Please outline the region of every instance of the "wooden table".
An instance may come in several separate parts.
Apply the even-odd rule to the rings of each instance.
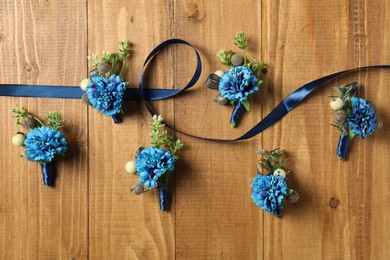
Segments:
[[[177,134],[185,144],[173,181],[171,211],[162,213],[158,207],[157,193],[153,191],[138,197],[129,192],[130,187],[137,182],[137,177],[126,173],[124,163],[132,159],[138,147],[148,145],[150,141],[147,123],[151,118],[141,102],[127,102],[124,107],[126,115],[122,124],[114,125],[111,119],[82,104],[80,100],[66,100],[1,97],[0,149],[1,153],[0,196],[0,259],[318,259],[390,259],[390,222],[389,97],[390,72],[381,70],[354,73],[334,80],[322,88],[276,125],[249,141],[227,144],[200,141]],[[203,63],[203,75],[192,91],[177,98],[152,103],[153,107],[179,129],[202,136],[232,138],[246,132],[292,91],[308,81],[341,70],[364,65],[390,64],[390,2],[385,0],[372,1],[354,0],[347,1],[303,0],[224,1],[52,0],[5,0],[0,2],[0,83],[58,84],[77,85],[88,73],[87,55],[94,51],[115,51],[119,39],[130,39],[134,50],[126,78],[132,87],[137,87],[138,73],[147,54],[160,42],[172,37],[182,38],[194,44],[201,54]],[[250,39],[249,54],[267,62],[270,66],[260,90],[251,100],[252,110],[243,117],[242,124],[235,129],[229,127],[230,107],[220,107],[211,101],[217,93],[204,87],[204,81],[209,73],[222,68],[215,54],[221,49],[234,48],[232,38],[237,31],[243,31]],[[20,150],[11,145],[11,137],[22,128],[14,125],[9,109],[16,104],[27,107],[34,115],[45,115],[48,111],[57,110],[66,118],[65,134],[69,144],[69,155],[57,162],[58,175],[56,188],[43,187],[39,166],[19,158]],[[328,124],[334,119],[327,97],[337,92],[331,87],[357,80],[362,85],[358,95],[373,101],[384,123],[383,128],[367,140],[353,140],[347,162],[340,161],[335,154],[339,133]],[[256,207],[251,201],[249,180],[256,175],[256,149],[286,148],[292,160],[285,166],[293,173],[287,182],[301,193],[301,199],[297,204],[287,205],[283,218],[276,218]],[[145,77],[147,87],[179,88],[189,81],[195,67],[195,53],[183,46],[175,46],[164,51],[150,65]]]

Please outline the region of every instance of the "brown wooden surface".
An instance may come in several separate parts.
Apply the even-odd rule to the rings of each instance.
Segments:
[[[0,111],[2,122],[0,129],[1,168],[0,181],[0,259],[390,259],[390,213],[389,136],[390,116],[388,112],[390,73],[386,71],[358,72],[335,80],[314,94],[279,123],[251,140],[232,144],[211,143],[177,135],[185,144],[171,188],[171,209],[168,213],[159,211],[157,194],[153,192],[137,197],[128,190],[138,180],[124,171],[125,162],[132,159],[137,148],[150,144],[147,122],[151,118],[141,102],[127,102],[124,107],[126,115],[122,124],[114,125],[111,119],[81,104],[81,100],[65,100],[0,97]],[[131,57],[126,79],[135,88],[143,61],[152,48],[162,41],[172,37],[182,38],[194,44],[201,53],[204,73],[194,89],[177,98],[153,103],[153,107],[177,128],[202,136],[233,138],[249,129],[280,102],[289,93],[304,83],[332,72],[363,65],[390,64],[390,1],[323,1],[299,0],[289,1],[219,1],[51,0],[47,1],[5,0],[0,3],[0,83],[60,84],[77,85],[86,75],[88,68],[86,56],[94,51],[115,51],[119,39],[129,39],[133,44],[134,53]],[[270,69],[259,92],[251,100],[252,110],[243,117],[242,124],[236,129],[231,129],[228,124],[231,108],[218,106],[211,101],[217,93],[203,87],[203,83],[209,73],[223,68],[214,54],[223,48],[232,48],[232,37],[236,31],[243,31],[251,38],[249,54],[267,61]],[[43,187],[39,166],[18,157],[20,151],[11,145],[11,137],[22,128],[14,125],[9,109],[16,104],[27,107],[32,113],[42,116],[56,109],[65,117],[65,132],[70,149],[66,158],[57,161],[58,175],[55,188]],[[353,139],[347,162],[339,161],[335,153],[339,133],[329,125],[333,116],[326,97],[335,93],[332,86],[357,81],[362,84],[359,95],[373,101],[384,123],[383,128],[367,140]],[[272,149],[279,146],[287,150],[293,160],[285,166],[294,172],[288,183],[300,192],[301,199],[297,204],[287,205],[283,218],[276,218],[258,208],[251,202],[249,181],[255,174],[256,148]],[[173,88],[182,87],[192,75],[195,64],[194,52],[182,46],[175,46],[164,51],[150,65],[144,77],[147,87]],[[329,203],[332,198],[338,201],[337,208],[330,208]]]

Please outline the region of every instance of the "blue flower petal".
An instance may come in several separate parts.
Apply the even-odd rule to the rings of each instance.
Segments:
[[[136,159],[136,169],[139,176],[139,182],[144,184],[147,189],[152,189],[158,186],[158,182],[157,184],[158,179],[168,171],[174,170],[175,160],[171,152],[165,150],[160,148],[153,147],[149,147],[142,150],[138,155]]]
[[[29,132],[25,141],[24,142],[26,149],[27,158],[31,161],[38,162],[49,162],[53,159],[55,154],[64,154],[67,150],[67,143],[61,132],[57,130],[48,127],[42,126],[43,127],[36,128]]]
[[[105,116],[110,116],[118,114],[121,110],[123,102],[123,96],[126,89],[126,84],[122,80],[120,76],[113,74],[108,79],[98,76],[92,77],[92,83],[87,85],[87,95],[93,107],[99,111],[103,111]]]
[[[284,199],[287,194],[288,189],[284,178],[278,175],[258,175],[255,179],[252,184],[252,192],[251,197],[255,204],[270,213],[276,215],[280,215],[282,212]]]
[[[237,66],[239,67],[234,67],[225,72],[221,79],[219,83],[219,90],[221,95],[226,98],[232,101],[236,101],[238,100],[242,102],[246,100],[250,94],[255,93],[259,89],[257,85],[259,80],[248,67],[244,66]]]
[[[360,98],[352,97],[351,102],[352,100],[352,113],[347,116],[348,124],[350,129],[354,134],[359,136],[364,139],[369,135],[372,135],[378,127],[378,122],[377,115],[375,110],[367,100]]]

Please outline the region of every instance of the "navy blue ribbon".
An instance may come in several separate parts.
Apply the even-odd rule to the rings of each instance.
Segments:
[[[236,101],[234,104],[234,109],[233,109],[230,121],[231,126],[236,126],[244,110],[244,107],[240,101]]]
[[[166,126],[184,135],[194,138],[208,141],[227,142],[231,142],[249,139],[259,134],[280,120],[296,107],[308,96],[315,90],[322,86],[327,82],[339,76],[349,73],[367,69],[390,69],[390,65],[377,65],[373,66],[368,66],[350,69],[338,72],[319,78],[304,85],[290,94],[265,117],[250,130],[241,136],[235,139],[217,139],[197,136],[183,132],[167,124]],[[175,42],[170,43],[168,39],[164,45],[160,45],[154,49],[147,59],[142,70],[145,70],[145,66],[150,59],[163,48]],[[151,115],[157,114],[150,106],[145,98],[144,102]],[[142,78],[143,72],[141,72],[139,82],[139,88],[141,93],[144,93]],[[179,91],[181,92],[189,87],[187,86]],[[197,71],[202,69],[198,65]]]
[[[182,89],[146,89],[142,88],[142,92],[140,88],[127,88],[124,94],[124,100],[161,100],[171,98],[192,87],[199,79],[202,71],[202,64],[200,56],[196,49],[189,43],[181,39],[170,39],[159,44],[148,56],[145,61],[144,66],[145,67],[149,60],[166,47],[175,44],[181,44],[189,46],[195,51],[197,59],[196,69],[193,76],[188,84]],[[43,98],[79,99],[81,99],[85,92],[78,86],[43,85],[13,84],[0,84],[0,96],[28,97]],[[139,79],[142,81],[142,71]]]
[[[0,96],[26,97],[43,98],[50,98],[73,99],[81,99],[83,94],[86,93],[78,86],[71,86],[37,85],[15,84],[0,84]],[[159,100],[169,98],[175,96],[179,92],[178,90],[164,89],[145,89],[143,98],[142,96],[138,88],[127,88],[124,94],[124,100],[144,100],[142,99],[150,100]]]
[[[339,140],[336,153],[338,153],[337,154],[341,160],[345,160],[348,150],[350,142],[350,139],[349,135],[340,134]]]
[[[55,178],[53,171],[52,162],[47,162],[49,163],[42,163],[41,166],[43,181],[44,185],[49,186],[54,186]]]
[[[139,77],[139,89],[128,88],[125,93],[125,100],[143,100],[147,108],[151,115],[157,114],[151,107],[147,101],[150,100],[160,100],[173,97],[192,87],[198,80],[202,71],[202,65],[200,56],[196,49],[189,43],[181,39],[170,39],[163,42],[153,49],[146,59]],[[143,86],[143,73],[151,59],[162,50],[167,47],[176,44],[181,44],[189,46],[195,51],[197,62],[196,68],[193,76],[188,84],[183,89],[145,89]],[[250,130],[241,136],[235,139],[216,139],[192,135],[176,129],[167,124],[167,126],[182,134],[195,138],[208,141],[229,142],[249,139],[259,134],[280,120],[296,107],[308,96],[315,90],[328,81],[344,74],[366,69],[390,69],[390,65],[379,65],[375,66],[370,66],[362,67],[346,70],[325,76],[308,83],[299,88],[290,94],[273,110]],[[79,87],[61,86],[49,86],[39,85],[35,86],[29,85],[5,84],[0,84],[0,96],[34,97],[49,98],[67,98],[80,99],[84,93]]]
[[[165,187],[161,187],[163,188],[159,188],[159,198],[160,210],[165,211],[169,210],[168,209],[168,189]]]

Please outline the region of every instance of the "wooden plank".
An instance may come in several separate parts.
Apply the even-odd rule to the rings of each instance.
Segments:
[[[68,100],[13,98],[0,97],[1,104],[0,108],[3,121],[0,130],[3,136],[0,140],[1,153],[0,197],[0,259],[87,259],[87,186],[87,163],[86,159],[87,145],[86,110],[79,100]],[[0,28],[0,83],[56,84],[77,85],[86,68],[84,62],[86,54],[86,9],[85,1],[71,1],[62,0],[53,2],[19,1],[1,1],[0,6],[1,23]],[[58,110],[65,119],[64,133],[68,141],[69,149],[67,157],[57,160],[57,176],[55,189],[43,186],[39,164],[31,163],[19,158],[20,150],[12,146],[11,137],[23,128],[14,125],[9,109],[16,105],[24,106],[35,115],[43,118],[49,111]]]
[[[139,146],[146,146],[150,145],[149,131],[147,123],[151,118],[141,102],[127,102],[124,107],[125,115],[124,122],[115,126],[110,118],[105,118],[95,110],[89,108],[90,172],[90,241],[89,250],[91,259],[172,259],[174,255],[174,207],[168,213],[159,211],[158,196],[155,190],[138,197],[130,192],[130,188],[137,183],[137,177],[128,175],[124,169],[125,163],[130,160],[134,160],[134,155]],[[96,51],[116,51],[119,39],[129,39],[134,45],[134,53],[130,59],[126,80],[130,82],[130,87],[137,88],[138,74],[147,55],[158,43],[171,37],[173,11],[171,1],[115,1],[99,0],[89,2],[89,52]],[[161,54],[156,62],[152,62],[150,68],[145,74],[146,86],[166,88],[170,87],[173,81],[172,52],[168,51]],[[169,120],[173,119],[173,100],[152,104]]]
[[[293,173],[289,180],[289,185],[299,191],[301,198],[297,205],[286,205],[286,214],[281,218],[276,218],[268,214],[264,214],[264,237],[267,237],[264,248],[264,258],[309,259],[341,259],[350,257],[350,237],[348,201],[350,171],[347,165],[357,162],[350,156],[348,163],[339,161],[335,154],[338,132],[328,125],[332,120],[333,112],[329,108],[327,96],[335,93],[331,86],[338,82],[333,82],[313,96],[298,108],[263,135],[264,145],[268,150],[279,146],[287,150],[293,160],[285,166]],[[353,55],[347,30],[349,21],[348,4],[345,2],[332,5],[321,1],[301,1],[301,3],[265,1],[264,11],[266,12],[268,41],[263,50],[272,66],[269,83],[275,86],[269,102],[265,102],[265,109],[269,111],[289,93],[301,85],[311,80],[330,73],[353,66]],[[330,208],[329,201],[333,196],[341,203],[336,209]]]
[[[336,92],[330,87],[356,80],[365,85],[369,83],[364,72],[335,80],[319,91],[297,109],[292,112],[280,123],[264,134],[263,139],[265,147],[270,148],[280,146],[288,151],[293,160],[286,167],[292,170],[293,174],[289,181],[291,186],[300,191],[301,199],[299,203],[287,206],[285,216],[280,219],[264,214],[264,234],[265,240],[264,255],[267,260],[280,258],[289,259],[365,259],[374,258],[385,259],[388,254],[384,249],[389,240],[383,240],[373,248],[369,241],[377,234],[385,238],[383,231],[389,224],[382,220],[387,208],[382,206],[377,214],[375,207],[388,191],[388,184],[376,191],[373,183],[383,182],[385,177],[380,175],[371,179],[378,167],[385,167],[390,164],[379,154],[388,145],[379,143],[378,135],[365,141],[353,140],[347,162],[339,161],[335,153],[338,137],[337,130],[331,128],[327,123],[332,121],[333,114],[328,105],[326,97]],[[323,1],[309,1],[291,2],[263,1],[267,28],[266,33],[268,42],[263,50],[265,59],[273,65],[269,85],[284,86],[270,94],[274,97],[265,104],[265,110],[270,111],[280,100],[297,87],[317,77],[341,70],[362,65],[388,63],[389,59],[378,57],[378,49],[385,49],[385,43],[377,41],[373,35],[370,50],[373,54],[368,62],[367,48],[367,32],[374,31],[383,37],[382,24],[387,18],[374,18],[374,6],[368,14],[364,1],[346,1],[334,3]],[[372,95],[373,99],[384,100],[388,95],[381,85],[385,79],[384,73],[369,72],[380,76],[371,91],[379,96]],[[331,198],[336,198],[339,202],[338,208],[331,208],[329,202]],[[374,19],[380,23],[366,28],[366,19]],[[378,157],[371,153],[378,149]],[[367,87],[359,93],[364,96]],[[384,3],[379,1],[378,5],[384,8]],[[378,133],[379,137],[387,132]]]
[[[390,165],[388,158],[390,125],[387,114],[389,71],[371,71],[357,73],[334,80],[316,93],[280,122],[252,140],[233,144],[211,143],[177,135],[185,143],[172,185],[172,207],[168,213],[160,212],[156,191],[137,197],[128,190],[138,179],[124,172],[124,163],[132,159],[137,148],[150,144],[147,122],[151,118],[141,102],[127,102],[124,107],[126,115],[123,123],[116,125],[93,109],[85,107],[79,100],[30,99],[0,97],[1,132],[0,217],[0,259],[7,259],[329,259],[390,259],[389,208],[390,178],[386,171]],[[390,63],[389,16],[390,4],[386,0],[374,1],[276,1],[264,0],[256,2],[228,1],[110,1],[106,0],[14,1],[0,2],[0,83],[19,83],[76,85],[87,73],[86,56],[93,51],[116,51],[118,40],[127,39],[134,43],[134,53],[130,60],[126,78],[131,87],[137,87],[138,74],[144,59],[153,47],[165,39],[179,37],[193,43],[202,54],[203,72],[201,79],[189,93],[172,100],[153,103],[153,107],[178,129],[201,136],[230,138],[239,136],[269,112],[289,93],[310,80],[340,70],[358,66]],[[245,114],[239,127],[232,130],[228,125],[232,107],[219,107],[211,101],[217,93],[204,87],[203,83],[209,73],[223,69],[215,55],[220,49],[234,48],[232,37],[236,31],[243,31],[251,38],[249,54],[263,59],[270,64],[264,85],[251,101],[252,111]],[[9,109],[16,104],[27,107],[32,113],[42,116],[55,109],[66,118],[65,132],[70,148],[68,156],[57,161],[57,185],[54,189],[43,187],[39,165],[29,163],[18,157],[20,151],[11,145],[11,137],[22,128],[14,126]],[[384,122],[383,128],[367,140],[353,139],[347,162],[339,161],[335,153],[338,137],[338,131],[329,126],[333,116],[327,97],[335,93],[331,86],[357,81],[363,85],[358,95],[373,101]],[[302,194],[298,204],[287,205],[283,218],[277,218],[265,213],[251,202],[249,181],[255,174],[256,148],[271,149],[278,146],[287,150],[292,160],[285,167],[293,171],[288,183]],[[183,46],[175,46],[164,51],[151,64],[144,77],[148,87],[182,88],[192,76],[196,61],[193,51]],[[337,208],[331,208],[329,202],[334,197],[338,202]]]
[[[357,167],[351,166],[356,177],[350,179],[350,198],[351,204],[350,211],[351,219],[350,224],[353,234],[351,238],[351,244],[355,246],[351,254],[354,259],[390,259],[390,241],[388,232],[390,223],[388,218],[390,202],[387,198],[390,190],[390,178],[385,172],[390,166],[388,158],[389,150],[389,121],[387,115],[390,92],[388,86],[390,75],[389,71],[372,71],[365,73],[359,73],[358,80],[364,84],[360,93],[362,97],[374,101],[374,105],[385,125],[372,137],[365,140],[353,140],[361,145],[361,149],[356,151],[360,161]],[[359,64],[388,64],[390,60],[390,53],[389,30],[390,26],[389,15],[390,5],[388,1],[378,1],[374,2],[354,1],[350,8],[357,11],[352,20],[354,36],[354,42]]]
[[[176,259],[253,259],[261,257],[262,233],[261,210],[251,206],[249,181],[255,174],[256,149],[261,145],[261,135],[248,142],[224,144],[201,141],[178,135],[185,145],[176,173]],[[219,106],[212,101],[218,93],[205,87],[204,82],[209,74],[219,69],[226,70],[225,66],[221,65],[216,55],[219,50],[231,48],[238,52],[233,43],[233,38],[236,32],[243,31],[251,39],[249,55],[261,58],[261,8],[260,3],[247,1],[243,9],[243,2],[225,1],[177,1],[175,5],[175,36],[188,40],[200,50],[203,62],[203,76],[190,94],[175,98],[175,121],[177,128],[196,135],[219,138],[237,137],[262,118],[261,104],[266,97],[264,87],[251,100],[251,111],[243,116],[239,127],[232,129],[229,125],[232,106]],[[186,83],[195,67],[195,57],[192,51],[182,48],[176,62],[175,85],[180,86]]]

